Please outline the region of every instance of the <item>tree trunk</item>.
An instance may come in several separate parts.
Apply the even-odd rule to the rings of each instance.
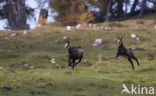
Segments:
[[[128,6],[128,1],[124,2],[126,3],[125,8],[124,14],[124,18],[128,17],[127,16],[127,6],[128,8],[127,4]]]
[[[123,17],[124,13],[122,7],[123,9],[123,0],[117,0],[118,4],[117,9],[117,18],[119,19]]]
[[[8,20],[10,28],[10,29],[15,30],[19,30],[28,29],[29,27],[26,23],[27,19],[26,15],[26,11],[25,0],[8,0],[7,10],[8,14],[7,12],[8,16]]]
[[[131,9],[130,14],[132,16],[134,14],[136,7],[138,3],[138,0],[134,0],[134,2]]]
[[[47,9],[41,9],[40,12],[39,20],[37,25],[47,24],[45,23],[47,23],[48,11]]]
[[[145,6],[146,0],[142,0],[140,14],[139,12],[139,16],[143,16],[146,5]]]
[[[110,21],[111,13],[110,11],[112,6],[111,7],[112,3],[112,0],[109,0],[108,2],[106,15],[105,16],[105,21]]]

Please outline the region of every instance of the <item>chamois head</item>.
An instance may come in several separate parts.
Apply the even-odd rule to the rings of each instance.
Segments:
[[[70,41],[67,41],[64,48],[65,48],[65,49],[70,47]]]
[[[123,43],[122,39],[122,35],[120,38],[118,35],[118,40],[117,41],[119,45]]]

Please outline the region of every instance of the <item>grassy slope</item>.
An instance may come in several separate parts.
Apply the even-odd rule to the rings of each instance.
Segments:
[[[151,61],[147,59],[156,58],[156,33],[154,27],[156,24],[156,19],[154,20],[155,16],[151,16],[145,18],[133,20],[127,20],[117,24],[113,22],[106,23],[102,24],[98,24],[97,26],[112,26],[113,30],[104,30],[102,29],[94,30],[94,28],[83,28],[79,30],[68,32],[62,27],[54,25],[48,25],[40,27],[28,32],[29,33],[23,36],[23,31],[0,31],[0,49],[4,49],[9,51],[0,51],[0,66],[4,68],[0,72],[0,96],[31,96],[35,95],[44,96],[120,96],[121,89],[123,83],[129,84],[133,83],[136,84],[140,84],[144,86],[152,86],[156,87],[156,63],[156,59]],[[85,50],[85,54],[84,59],[86,59],[87,63],[82,62],[73,70],[69,67],[67,67],[67,51],[63,49],[64,45],[63,36],[67,36],[71,38],[71,42],[73,46],[79,45],[83,46]],[[113,60],[116,53],[117,44],[114,40],[118,34],[123,35],[124,41],[125,46],[129,48],[137,48],[134,51],[140,62],[141,66],[137,66],[135,61],[135,71],[131,71],[131,66],[127,60],[121,57],[117,60]],[[33,69],[23,67],[11,68],[10,65],[15,64],[19,64],[25,61],[25,62],[34,67]],[[97,47],[92,47],[92,42],[97,38],[103,38],[104,40],[103,44]],[[134,33],[140,38],[140,42],[130,38],[130,33]],[[14,37],[9,37],[9,39],[4,39],[12,32],[16,32],[18,36]],[[59,66],[55,64],[51,64],[50,59],[54,58]],[[129,96],[127,93],[123,96]],[[56,39],[59,42],[55,43]],[[6,88],[12,88],[10,90]],[[138,29],[135,27],[138,26]],[[30,46],[34,46],[31,48]],[[18,49],[15,48],[18,47]]]

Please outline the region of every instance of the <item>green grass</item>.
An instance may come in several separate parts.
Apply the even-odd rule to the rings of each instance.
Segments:
[[[121,26],[114,25],[115,23],[110,22],[102,23],[97,25],[98,27],[103,26],[113,26],[113,30],[103,30],[105,29],[94,30],[94,28],[89,28],[89,27],[78,30],[67,32],[64,27],[53,25],[48,25],[37,28],[28,32],[25,36],[22,31],[0,31],[0,49],[5,51],[0,51],[0,67],[4,67],[0,71],[0,96],[61,96],[121,96],[122,84],[140,84],[143,86],[151,86],[156,87],[156,62],[156,33],[154,27],[154,20],[147,18],[142,18],[144,19],[130,20],[120,22]],[[64,40],[62,39],[65,35],[71,38],[71,46],[82,46],[85,51],[84,57],[82,61],[75,69],[67,66],[67,50],[64,49]],[[115,40],[119,34],[123,36],[125,46],[128,48],[137,48],[133,51],[140,62],[141,66],[138,67],[134,60],[136,70],[132,71],[130,63],[126,59],[121,57],[117,60],[113,59],[116,54],[117,44]],[[93,41],[97,38],[103,38],[103,44],[99,46],[95,47],[92,46]],[[11,65],[19,65],[23,62],[25,62],[31,66],[34,66],[34,68],[28,68],[23,66],[11,67]],[[130,34],[135,33],[140,39],[140,41],[135,40],[130,38]],[[17,36],[13,37],[9,37],[9,39],[4,39],[12,32],[16,32]],[[49,60],[54,57],[56,64],[52,64]],[[150,25],[146,30],[143,26],[147,26]],[[86,58],[87,62],[86,64],[83,60]],[[128,94],[124,94],[124,96],[131,96]],[[139,26],[138,30],[134,26]],[[152,58],[155,60],[148,60]]]

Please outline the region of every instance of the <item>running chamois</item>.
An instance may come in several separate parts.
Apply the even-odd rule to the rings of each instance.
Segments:
[[[68,42],[70,41],[66,42],[65,47],[66,50],[68,47],[68,66],[72,66],[73,70],[75,66],[79,63],[80,63],[83,57],[83,48],[79,46],[80,47],[72,47],[70,46],[70,42]],[[78,60],[78,61],[77,62],[77,60]]]
[[[131,64],[133,71],[134,69],[134,65],[131,59],[133,59],[137,62],[138,66],[140,65],[137,59],[134,55],[134,53],[133,53],[131,48],[128,49],[127,50],[123,44],[122,37],[119,37],[118,35],[118,44],[119,44],[117,52],[115,59],[116,57],[116,59],[120,56],[126,57]]]

